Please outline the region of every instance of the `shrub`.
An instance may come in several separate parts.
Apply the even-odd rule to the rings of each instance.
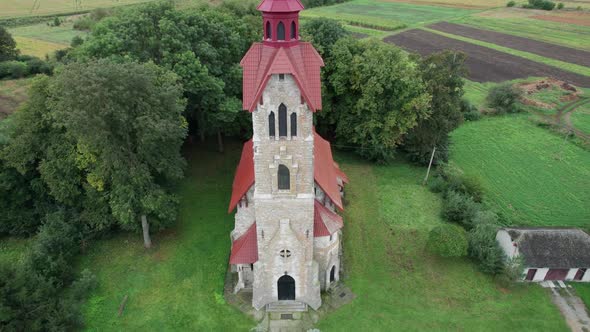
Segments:
[[[497,242],[495,238],[499,226],[488,223],[481,223],[476,225],[468,234],[469,247],[468,251],[470,256],[478,261],[480,269],[484,272],[494,275],[502,273],[504,269],[504,254]]]
[[[476,121],[480,119],[481,118],[481,114],[477,107],[472,104],[467,100],[466,99],[462,99],[461,104],[461,110],[463,114],[464,119],[467,121]]]
[[[0,78],[20,78],[26,76],[28,68],[25,62],[17,61],[6,61],[4,62],[0,62]]]
[[[472,229],[472,221],[475,215],[481,208],[480,204],[476,203],[471,197],[463,193],[457,192],[453,190],[448,190],[444,198],[442,213],[443,217],[448,221],[459,223],[468,229]]]
[[[476,212],[472,220],[473,227],[477,227],[477,225],[481,225],[486,224],[495,225],[499,224],[499,219],[497,214],[492,211],[488,210],[482,210]]]
[[[78,36],[73,37],[71,42],[70,46],[73,47],[73,48],[83,44],[84,43],[84,39],[81,37],[77,35]]]
[[[59,18],[59,17],[56,16],[53,21],[53,26],[56,26],[54,27],[60,26],[62,22]]]
[[[563,9],[564,8],[564,4],[560,2],[557,6],[557,9]]]
[[[518,102],[522,93],[520,89],[514,87],[510,84],[503,84],[494,87],[491,89],[486,99],[488,106],[494,108],[498,114],[511,113],[515,113],[519,111]]]
[[[514,7],[516,5],[515,1],[509,1],[506,6],[509,7]]]
[[[534,9],[538,9],[547,10],[549,11],[554,9],[555,7],[555,3],[549,0],[528,0],[528,4],[526,4],[522,6],[523,8]]]
[[[87,16],[83,16],[74,22],[73,27],[74,29],[79,30],[86,31],[90,31],[92,28],[96,23],[93,19]]]
[[[447,191],[448,187],[448,185],[445,179],[441,176],[435,176],[428,182],[428,186],[431,191],[435,193],[442,193]]]
[[[443,224],[432,229],[429,235],[428,244],[429,250],[438,255],[444,257],[462,257],[467,255],[468,243],[466,233],[464,229],[454,224]]]

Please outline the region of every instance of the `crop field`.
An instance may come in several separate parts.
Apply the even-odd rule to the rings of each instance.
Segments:
[[[400,2],[421,5],[428,5],[446,7],[460,8],[469,9],[486,9],[505,6],[506,2],[502,0],[493,0],[489,1],[483,0],[383,0],[390,2]]]
[[[532,17],[532,18],[542,20],[548,21],[586,26],[590,27],[590,13],[586,12],[559,12],[554,14],[538,15]],[[590,2],[587,3],[590,4]]]
[[[97,8],[103,8],[134,4],[145,2],[154,0],[73,0],[2,0],[0,3],[0,18],[29,16],[38,15],[42,15],[59,14],[85,11]]]
[[[551,76],[564,81],[570,82],[577,86],[590,87],[590,76],[581,75],[527,59],[471,43],[422,30],[415,29],[405,31],[395,35],[387,37],[384,40],[402,47],[410,51],[416,52],[423,56],[436,52],[448,49],[464,52],[467,56],[466,65],[469,71],[468,79],[478,82],[500,82],[519,78]]]
[[[403,3],[369,0],[355,0],[341,4],[324,7],[318,7],[302,12],[302,17],[312,18],[313,17],[325,17],[335,19],[357,25],[389,30],[395,30],[404,27],[410,27],[470,14],[477,11],[465,9],[407,4]]]
[[[565,140],[563,136],[557,135],[537,126],[527,119],[528,115],[509,116],[485,118],[479,121],[466,123],[452,133],[451,160],[468,175],[479,179],[486,192],[486,202],[506,216],[513,224],[522,225],[567,226],[587,226],[590,219],[590,162],[590,152]]]
[[[87,34],[82,31],[74,30],[72,21],[67,21],[56,27],[50,26],[44,23],[36,24],[34,25],[22,26],[9,29],[9,32],[15,37],[19,37],[43,41],[57,44],[68,45],[75,36],[82,35],[80,36]]]

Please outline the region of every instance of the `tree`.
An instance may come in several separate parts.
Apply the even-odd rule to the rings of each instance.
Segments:
[[[16,43],[9,32],[2,26],[0,26],[0,62],[9,60],[13,59],[18,55],[18,51],[16,48]]]
[[[468,244],[465,230],[457,225],[451,224],[443,224],[432,229],[429,235],[428,244],[429,250],[438,255],[445,257],[462,257],[467,255]]]
[[[306,21],[302,24],[301,33],[303,39],[312,43],[321,56],[325,58],[329,57],[334,44],[340,39],[350,35],[350,32],[344,28],[340,22],[335,20],[322,18],[315,18],[308,21]]]
[[[519,111],[518,102],[522,94],[522,91],[511,84],[508,83],[495,86],[490,90],[488,95],[486,98],[487,105],[495,110],[498,114],[511,113],[515,113]]]
[[[497,231],[499,227],[497,225],[489,223],[479,223],[468,233],[469,249],[469,255],[477,260],[481,269],[483,272],[495,275],[504,271],[504,254],[502,250],[495,239]]]
[[[420,65],[420,70],[428,91],[432,98],[430,116],[419,121],[418,125],[410,130],[404,138],[403,147],[408,153],[412,160],[422,165],[428,165],[433,148],[437,147],[434,163],[446,162],[448,158],[448,149],[449,133],[456,128],[463,121],[462,106],[463,87],[466,70],[464,65],[465,57],[463,53],[446,51],[433,54],[421,60]]]
[[[326,89],[332,98],[331,107],[323,111],[333,113],[329,115],[333,120],[337,141],[356,146],[358,154],[372,160],[383,161],[391,159],[397,146],[401,142],[402,136],[422,119],[428,116],[430,99],[416,65],[407,54],[397,47],[374,40],[358,40],[351,38],[344,38],[337,41],[332,48],[331,55],[326,61],[326,68],[331,74],[328,78]]]

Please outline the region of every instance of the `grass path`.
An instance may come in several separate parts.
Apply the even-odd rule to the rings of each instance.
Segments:
[[[452,331],[497,331],[502,330],[537,331],[541,330],[566,331],[567,327],[556,308],[551,303],[548,293],[536,285],[517,287],[511,290],[500,289],[489,277],[478,272],[474,265],[466,259],[440,259],[424,251],[429,229],[443,222],[439,217],[441,200],[419,184],[425,170],[399,163],[388,166],[373,166],[346,155],[340,155],[340,163],[352,181],[347,189],[347,199],[350,203],[346,207],[345,216],[344,244],[346,276],[344,280],[358,297],[353,302],[320,321],[318,328],[323,331],[341,331],[344,325],[349,331],[416,331],[421,330]]]
[[[229,234],[232,228],[232,217],[226,213],[231,187],[232,176],[239,157],[239,146],[233,143],[226,154],[219,154],[205,148],[192,148],[187,151],[190,163],[188,176],[180,188],[182,200],[179,225],[153,238],[156,248],[147,253],[143,250],[140,234],[125,234],[97,243],[81,260],[80,267],[89,269],[97,274],[100,285],[83,309],[88,330],[95,331],[149,330],[156,331],[236,331],[247,330],[255,325],[253,321],[225,303],[222,296],[224,279],[230,247]],[[116,317],[120,302],[126,294],[130,296],[123,317]]]

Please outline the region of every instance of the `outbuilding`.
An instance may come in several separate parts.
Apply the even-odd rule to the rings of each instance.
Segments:
[[[521,256],[524,263],[523,280],[536,282],[545,281],[567,281],[590,282],[590,235],[581,229],[573,228],[503,228],[498,231],[496,239],[509,260]]]

